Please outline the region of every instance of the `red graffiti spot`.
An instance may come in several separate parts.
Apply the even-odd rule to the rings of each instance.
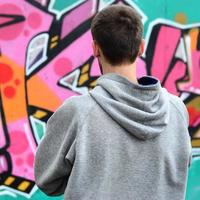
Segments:
[[[11,153],[17,155],[15,154],[20,154],[24,152],[25,152],[28,147],[28,143],[25,133],[21,131],[15,131],[10,133],[10,138],[11,144],[9,148],[9,150]]]
[[[34,160],[34,156],[31,152],[27,157],[27,164],[31,167],[33,167]]]
[[[193,107],[187,107],[188,112],[190,117],[189,118],[189,125],[192,126],[196,121],[199,117],[200,113],[200,112],[199,112]]]
[[[30,33],[29,30],[25,30],[24,32],[24,36],[27,37],[31,34]]]
[[[20,85],[20,81],[21,80],[17,79],[14,81],[15,85],[18,85],[16,86]]]
[[[2,27],[0,33],[0,39],[5,40],[12,40],[18,37],[21,33],[24,27],[24,21],[15,23],[15,15],[23,16],[22,10],[18,7],[16,5],[7,3],[0,6],[0,13],[2,14],[6,14],[11,16],[10,18],[8,17],[7,21],[11,22],[12,24]]]
[[[2,63],[0,63],[0,73],[1,71],[0,76],[0,83],[3,84],[11,80],[13,76],[13,72],[10,66],[6,64]]]
[[[42,19],[39,13],[35,12],[31,12],[33,13],[30,13],[27,19],[29,25],[32,29],[36,29],[39,28],[42,22]]]
[[[21,166],[24,162],[22,158],[17,158],[15,163],[16,163],[17,166]]]
[[[59,76],[63,76],[70,72],[72,69],[72,62],[67,58],[60,58],[58,59],[57,59],[54,65],[54,69],[55,73]]]
[[[11,86],[6,86],[8,87],[5,87],[3,91],[5,96],[8,98],[13,98],[15,96],[16,92],[15,88]]]

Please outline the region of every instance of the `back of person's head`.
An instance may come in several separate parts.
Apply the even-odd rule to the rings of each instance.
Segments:
[[[100,48],[104,56],[108,62],[112,65],[120,65],[126,63],[133,63],[138,55],[142,39],[143,29],[143,25],[141,19],[141,17],[135,9],[131,7],[123,5],[112,5],[105,8],[96,15],[93,20],[91,26],[91,30],[93,39],[97,44]]]

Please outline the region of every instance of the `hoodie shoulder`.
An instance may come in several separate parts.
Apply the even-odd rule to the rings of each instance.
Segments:
[[[71,106],[72,107],[74,112],[76,112],[76,114],[81,115],[79,114],[83,115],[89,111],[94,104],[94,102],[90,96],[89,94],[84,94],[86,95],[74,96],[73,96],[64,101],[64,105],[69,106],[67,107]]]
[[[78,112],[79,110],[83,111],[83,109],[88,109],[92,106],[92,102],[93,102],[89,94],[84,94],[86,95],[74,96],[73,96],[65,100],[63,104],[64,107],[69,106],[71,106],[74,110]]]
[[[91,98],[87,93],[86,95],[74,96],[69,98],[64,101],[60,107],[58,107],[58,108],[50,118],[48,121],[62,121],[60,122],[67,120],[71,121],[74,120],[80,123],[78,124],[82,124],[81,123],[93,105],[93,102]]]
[[[169,97],[170,97],[169,99],[171,104],[178,112],[181,116],[181,117],[188,126],[189,124],[189,117],[187,109],[184,103],[180,97],[174,95],[169,93]]]

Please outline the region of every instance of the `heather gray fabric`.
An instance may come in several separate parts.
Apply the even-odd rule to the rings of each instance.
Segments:
[[[144,77],[139,80],[139,86],[130,82],[125,78],[116,74],[107,74],[100,77],[97,82],[97,86],[89,94],[71,98],[65,101],[63,105],[58,109],[48,121],[46,135],[38,147],[35,159],[35,181],[39,188],[49,195],[55,195],[64,194],[64,200],[173,200],[184,200],[188,167],[191,150],[190,139],[187,128],[188,124],[188,115],[184,104],[179,98],[170,94],[164,89],[160,85],[159,81],[151,77]]]

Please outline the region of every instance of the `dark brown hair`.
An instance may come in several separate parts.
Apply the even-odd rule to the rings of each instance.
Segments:
[[[139,49],[142,39],[143,29],[143,25],[141,19],[141,17],[135,9],[131,7],[123,5],[112,5],[105,8],[101,11],[93,18],[91,26],[91,30],[93,38],[99,46],[108,62],[113,65],[119,65],[125,63],[133,63],[138,55]]]

